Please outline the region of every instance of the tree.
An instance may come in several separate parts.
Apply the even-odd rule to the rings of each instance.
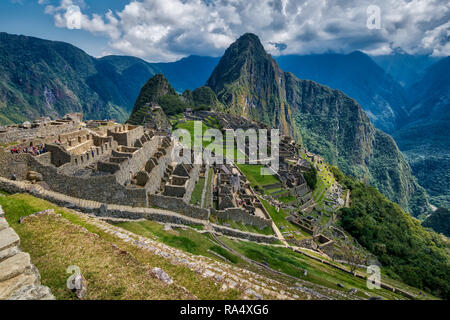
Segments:
[[[344,261],[348,264],[352,273],[356,273],[355,272],[358,266],[364,262],[364,259],[355,247],[351,242],[350,240],[346,239],[342,245],[341,244],[341,249],[343,256]]]

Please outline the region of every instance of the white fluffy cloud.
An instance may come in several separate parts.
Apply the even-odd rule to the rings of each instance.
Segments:
[[[430,53],[436,55],[449,55],[450,21],[450,3],[446,0],[246,0],[131,0],[123,9],[114,12],[110,10],[105,14],[85,14],[89,0],[60,0],[57,5],[46,5],[46,12],[54,17],[56,27],[79,29],[108,36],[110,48],[126,54],[142,57],[152,61],[171,61],[190,54],[211,55],[220,55],[237,37],[246,32],[252,32],[258,35],[268,51],[274,54],[292,54],[319,53],[327,51],[344,52],[360,50],[373,54],[385,54],[396,48],[400,48],[410,53]],[[381,29],[367,29],[367,7],[374,4],[380,7]]]

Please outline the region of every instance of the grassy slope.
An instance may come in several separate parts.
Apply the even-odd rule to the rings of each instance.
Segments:
[[[73,295],[66,289],[67,267],[71,265],[78,265],[88,282],[88,292],[87,299],[180,299],[193,298],[189,294],[183,293],[179,286],[183,286],[192,294],[201,299],[235,299],[239,297],[239,293],[234,290],[223,292],[219,291],[219,287],[211,281],[182,266],[175,266],[162,258],[123,242],[119,239],[103,232],[79,216],[43,200],[37,199],[28,195],[20,194],[0,197],[0,203],[5,211],[7,219],[11,225],[21,237],[21,248],[31,255],[32,261],[40,271],[43,284],[50,287],[52,291],[58,299],[74,299]],[[24,224],[18,224],[18,218],[49,208],[53,208],[67,220],[43,217]],[[177,285],[165,287],[161,285],[160,281],[149,276],[147,271],[156,266],[166,271]],[[79,227],[85,228],[99,237],[85,232]],[[112,245],[118,246],[122,251],[114,249]]]
[[[179,286],[183,286],[191,293],[202,299],[238,299],[240,293],[235,290],[220,291],[214,283],[183,267],[172,265],[162,258],[143,251],[103,232],[83,218],[76,214],[30,195],[19,194],[0,197],[0,202],[12,227],[18,232],[22,240],[21,248],[30,254],[33,262],[40,270],[43,284],[49,286],[58,299],[71,299],[75,297],[65,289],[67,276],[66,269],[68,265],[75,264],[81,267],[83,274],[88,280],[88,299],[166,299],[189,298],[176,286],[161,287],[159,282],[152,278],[142,277],[150,268],[157,266],[166,271]],[[226,244],[249,258],[266,263],[272,268],[311,282],[308,286],[323,285],[345,293],[351,288],[360,288],[365,291],[365,281],[353,277],[298,253],[282,248],[241,241],[235,241],[224,237],[220,237]],[[265,274],[262,270],[257,270],[239,257],[221,247],[208,234],[201,234],[189,228],[164,231],[161,224],[151,221],[119,223],[119,226],[138,234],[194,254],[206,256],[222,261],[214,252],[224,257],[232,264]],[[24,224],[17,224],[18,218],[50,207],[69,221],[51,218],[34,219]],[[402,297],[382,289],[368,293],[392,299]],[[113,244],[131,255],[111,249]],[[269,274],[282,282],[284,277]],[[80,227],[85,228],[97,236],[84,232]],[[308,269],[308,276],[303,276],[303,269]],[[336,286],[338,282],[344,285],[344,289]],[[412,288],[400,283],[411,292]],[[363,293],[358,293],[361,297],[368,298]]]

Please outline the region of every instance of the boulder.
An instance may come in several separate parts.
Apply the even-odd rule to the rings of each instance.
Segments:
[[[145,171],[139,171],[136,175],[136,184],[139,186],[145,186],[149,179],[149,176],[147,172]]]
[[[173,283],[173,281],[165,271],[160,268],[156,267],[154,268],[153,268],[151,272],[153,276],[157,278],[167,285],[169,285]]]
[[[82,299],[86,296],[87,290],[87,280],[80,274],[76,274],[69,280],[68,287],[74,292],[78,299]]]
[[[5,260],[0,263],[0,282],[8,280],[13,278],[23,273],[31,268],[30,256],[26,253],[21,252]]]
[[[37,181],[35,182],[43,181],[43,175],[35,171],[29,171],[27,174],[27,180],[32,181]]]
[[[22,287],[18,290],[13,293],[9,298],[9,300],[55,300],[55,298],[51,293],[50,289],[47,287],[40,285],[32,284],[30,285],[24,286]]]
[[[19,236],[15,233],[13,229],[9,228],[6,228],[0,231],[0,251],[11,247],[18,246],[20,242],[20,240]]]

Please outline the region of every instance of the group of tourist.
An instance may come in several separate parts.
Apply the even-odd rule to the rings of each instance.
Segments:
[[[42,145],[40,145],[36,147],[31,145],[32,146],[21,147],[23,146],[17,146],[12,148],[11,151],[12,154],[27,153],[29,153],[33,155],[34,156],[42,154],[46,152],[47,152],[47,150],[46,146],[41,144]]]

